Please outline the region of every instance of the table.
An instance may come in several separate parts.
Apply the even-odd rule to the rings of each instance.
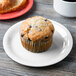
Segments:
[[[76,76],[76,18],[67,18],[62,16],[55,12],[55,10],[53,8],[53,1],[51,0],[34,0],[34,4],[32,8],[29,12],[22,16],[14,19],[8,20],[6,20],[0,21],[0,76]],[[29,17],[35,16],[38,15],[43,16],[45,17],[59,22],[65,26],[71,33],[73,37],[74,41],[73,47],[71,53],[62,61],[52,66],[45,67],[41,68],[34,68],[21,65],[15,62],[8,57],[5,52],[3,48],[3,43],[2,45],[3,39],[3,37],[8,28],[9,28],[14,24]]]

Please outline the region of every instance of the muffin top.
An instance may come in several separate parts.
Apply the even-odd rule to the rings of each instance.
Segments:
[[[34,16],[36,17],[29,18],[24,21],[23,22],[20,27],[20,34],[23,39],[32,41],[33,42],[34,42],[37,41],[35,42],[40,41],[44,41],[49,40],[52,36],[54,32],[54,28],[52,22],[49,20],[43,17],[39,16]]]

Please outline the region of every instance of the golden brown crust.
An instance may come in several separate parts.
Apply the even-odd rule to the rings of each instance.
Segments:
[[[39,16],[36,16],[31,18],[26,19],[24,22],[21,24],[21,26],[20,26],[20,34],[22,34],[23,33],[24,34],[24,37],[23,37],[25,39],[27,37],[30,38],[30,40],[32,40],[33,42],[40,41],[44,40],[47,35],[49,40],[50,37],[52,37],[54,31],[54,28],[52,24],[51,21],[48,20],[47,21],[45,21],[45,18]],[[32,27],[34,27],[33,25],[37,25],[37,28],[29,28],[29,25],[31,25]],[[32,33],[29,32],[32,30]],[[41,31],[37,31],[41,29]],[[32,24],[34,24],[32,25]],[[42,24],[40,25],[40,24]],[[41,26],[41,25],[43,25]],[[39,19],[38,19],[39,18]],[[40,22],[39,21],[40,21]]]
[[[0,11],[1,15],[3,13],[11,12],[23,9],[27,4],[27,0],[23,0],[22,3],[17,6],[16,5],[18,0],[6,0],[2,3],[0,3]],[[15,6],[17,7],[14,7]]]

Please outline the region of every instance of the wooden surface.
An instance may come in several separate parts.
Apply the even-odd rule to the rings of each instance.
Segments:
[[[76,76],[76,18],[66,18],[62,16],[61,16],[54,11],[53,7],[52,3],[53,5],[53,1],[51,0],[34,0],[34,4],[31,10],[26,14],[18,18],[10,20],[0,21],[0,76]],[[42,68],[33,68],[21,65],[15,62],[8,57],[4,51],[2,43],[3,37],[8,28],[10,27],[17,22],[18,22],[32,16],[37,16],[35,15],[40,15],[51,19],[59,22],[63,24],[71,33],[73,37],[74,41],[74,43],[73,48],[70,54],[62,61],[52,66],[50,66]]]

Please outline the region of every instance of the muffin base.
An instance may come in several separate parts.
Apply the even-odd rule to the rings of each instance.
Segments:
[[[52,43],[52,39],[49,40],[45,42],[40,42],[36,44],[37,43],[33,43],[29,41],[30,42],[26,41],[23,41],[21,38],[21,42],[24,48],[25,48],[29,51],[39,53],[37,52],[42,52],[47,50],[51,45]]]

